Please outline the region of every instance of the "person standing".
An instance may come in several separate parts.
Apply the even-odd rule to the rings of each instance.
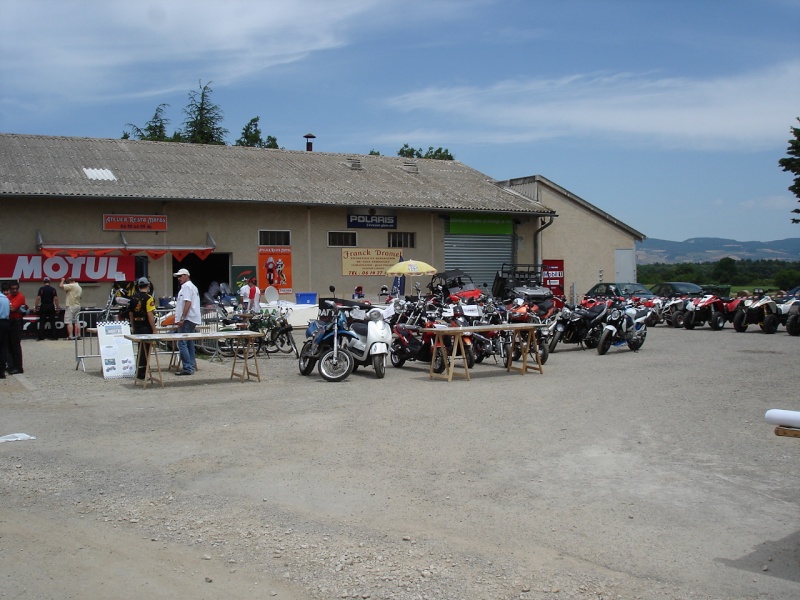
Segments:
[[[248,281],[245,281],[238,290],[238,294],[241,299],[242,311],[247,313],[250,308],[250,286]]]
[[[187,269],[181,268],[173,275],[178,278],[181,287],[176,299],[175,320],[179,333],[192,333],[201,322],[199,293],[196,287],[190,280],[190,274]],[[196,369],[195,354],[195,343],[191,340],[182,340],[177,342],[183,369],[175,374],[179,375],[193,375]]]
[[[71,277],[67,278],[62,278],[59,285],[66,293],[64,322],[67,328],[68,335],[67,339],[80,339],[80,325],[78,317],[80,311],[81,305],[82,287]]]
[[[149,293],[150,283],[146,277],[140,277],[137,282],[137,292],[131,297],[129,305],[129,313],[134,334],[150,334],[156,332],[155,309],[154,297]],[[137,368],[137,379],[144,380],[146,375],[146,368],[151,345],[146,342],[139,342]]]
[[[9,349],[13,366],[8,372],[10,374],[23,374],[23,360],[21,344],[23,328],[23,316],[27,311],[27,307],[25,297],[19,290],[19,283],[15,281],[10,284],[8,299],[10,304],[10,311]]]
[[[9,343],[10,317],[10,302],[5,293],[0,293],[0,379],[6,379],[6,374],[7,352]]]
[[[37,341],[43,341],[46,327],[49,325],[49,330],[48,339],[57,340],[56,325],[56,315],[59,309],[59,301],[56,289],[50,285],[50,279],[46,276],[43,281],[43,285],[38,289],[35,305],[35,310],[39,315],[37,334]]]
[[[261,292],[257,284],[257,279],[254,277],[249,280],[249,309],[251,312],[260,313],[260,300]]]

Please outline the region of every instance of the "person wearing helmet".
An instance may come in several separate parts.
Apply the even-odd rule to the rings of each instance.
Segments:
[[[129,309],[130,319],[134,334],[150,334],[156,331],[155,311],[155,304],[153,296],[149,293],[150,283],[146,277],[140,277],[137,282],[137,292],[130,298]],[[137,363],[137,379],[144,380],[146,375],[147,358],[150,351],[150,344],[146,342],[140,342]]]

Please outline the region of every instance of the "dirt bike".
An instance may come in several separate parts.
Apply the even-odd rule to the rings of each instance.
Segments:
[[[305,376],[310,374],[317,363],[319,373],[325,380],[334,382],[343,381],[351,374],[354,366],[354,359],[346,348],[348,338],[356,338],[356,334],[347,328],[347,308],[338,306],[334,300],[320,300],[320,318],[310,321],[306,331],[306,340],[301,349],[298,363],[300,374]]]
[[[758,324],[764,333],[769,334],[774,334],[777,330],[780,323],[779,310],[774,300],[769,296],[764,294],[764,290],[759,288],[754,290],[754,298],[745,300],[739,304],[734,317],[733,322],[734,329],[738,332],[745,332],[750,324]]]

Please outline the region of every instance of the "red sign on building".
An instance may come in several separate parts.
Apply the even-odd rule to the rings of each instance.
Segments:
[[[167,231],[167,215],[141,215],[119,214],[103,214],[103,230],[110,231]]]
[[[542,267],[542,279],[543,285],[549,288],[557,296],[564,296],[564,259],[558,260],[543,260]]]
[[[0,254],[0,279],[10,279],[22,282],[31,281],[41,281],[45,276],[55,281],[65,277],[72,277],[79,281],[132,281],[135,277],[135,258],[131,256],[57,256]]]

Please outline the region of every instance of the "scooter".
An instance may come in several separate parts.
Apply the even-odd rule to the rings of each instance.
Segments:
[[[382,310],[376,307],[368,309],[363,320],[356,320],[356,313],[359,309],[354,307],[351,313],[350,330],[355,333],[357,337],[348,337],[347,348],[354,360],[354,371],[360,366],[372,366],[378,379],[382,379],[385,374],[387,357],[389,353],[389,346],[392,341],[392,329],[384,319],[384,314]]]

